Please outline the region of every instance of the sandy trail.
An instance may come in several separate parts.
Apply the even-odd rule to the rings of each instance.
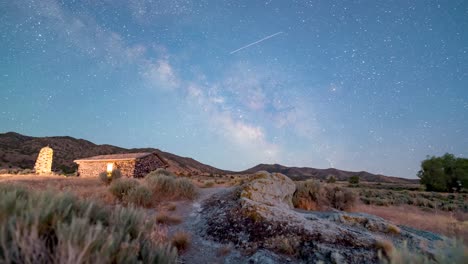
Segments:
[[[181,252],[178,263],[192,263],[196,264],[198,263],[203,264],[210,263],[224,263],[224,257],[219,255],[220,249],[223,245],[207,240],[199,236],[197,231],[195,225],[200,219],[201,205],[205,200],[220,192],[226,191],[231,189],[231,187],[215,187],[211,188],[201,188],[198,197],[193,201],[178,201],[170,203],[176,205],[176,209],[172,214],[179,217],[184,220],[181,224],[173,226],[169,226],[169,234],[172,234],[180,230],[188,232],[191,234],[191,242],[189,247],[186,251]]]

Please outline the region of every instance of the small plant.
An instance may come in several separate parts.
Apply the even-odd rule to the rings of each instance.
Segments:
[[[127,194],[123,197],[126,202],[132,204],[139,206],[148,207],[152,202],[152,194],[151,190],[147,187],[142,185],[139,185],[134,188],[130,189]]]
[[[189,247],[191,238],[190,234],[186,232],[182,231],[179,231],[175,233],[172,238],[172,245],[180,252],[185,250]]]
[[[384,257],[388,259],[390,258],[395,248],[392,242],[388,240],[382,239],[377,239],[374,245],[379,253],[379,255]]]
[[[210,188],[214,186],[215,184],[215,182],[214,182],[210,180],[211,181],[208,181],[204,182],[203,187],[206,188]]]
[[[292,200],[294,207],[306,210],[312,210],[323,209],[330,207],[340,210],[347,210],[352,208],[356,201],[356,196],[352,190],[334,185],[329,185],[321,183],[315,180],[308,180],[306,181],[302,181],[296,182],[296,191],[293,196]]]
[[[147,174],[146,177],[151,176],[149,177],[154,176],[162,175],[169,176],[174,176],[176,175],[171,172],[167,170],[162,168],[159,168]]]
[[[114,170],[113,169],[111,173],[105,172],[101,172],[99,175],[99,179],[106,185],[108,185],[112,183],[112,181],[114,181],[122,177],[121,171],[117,169]]]
[[[196,188],[190,180],[185,178],[177,178],[174,176],[163,175],[163,174],[150,173],[145,177],[145,181],[155,196],[163,197],[168,198],[174,198],[193,199],[197,194]]]
[[[128,195],[128,194],[131,190],[136,188],[139,184],[137,180],[133,179],[118,179],[120,180],[113,181],[110,186],[109,191],[117,198],[121,201],[123,200],[124,196]]]
[[[333,175],[329,175],[326,180],[327,183],[335,183],[336,181],[336,177]]]
[[[183,178],[178,178],[175,182],[175,186],[179,197],[180,197],[188,199],[194,199],[197,193],[194,185],[189,179]]]
[[[395,225],[391,224],[390,223],[387,227],[387,232],[393,234],[400,234],[401,232],[400,228]]]
[[[356,175],[349,177],[349,181],[348,179],[350,185],[355,185],[353,186],[359,185],[359,183],[360,179],[358,175]]]

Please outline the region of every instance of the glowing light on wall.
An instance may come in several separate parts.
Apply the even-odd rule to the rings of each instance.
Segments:
[[[111,174],[113,170],[113,165],[115,164],[111,163],[108,163],[107,166],[107,174]]]

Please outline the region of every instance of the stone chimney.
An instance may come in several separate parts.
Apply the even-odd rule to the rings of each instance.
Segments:
[[[49,174],[51,173],[53,157],[53,149],[47,146],[47,147],[42,148],[40,151],[34,167],[36,174],[41,174],[39,175],[45,174]]]

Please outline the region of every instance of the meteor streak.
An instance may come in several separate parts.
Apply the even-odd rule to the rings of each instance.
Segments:
[[[233,54],[239,51],[249,47],[253,45],[257,44],[271,38],[283,33],[283,32],[279,31],[281,32],[278,32],[263,38],[254,42],[244,46],[240,48],[230,52],[230,54]]]

